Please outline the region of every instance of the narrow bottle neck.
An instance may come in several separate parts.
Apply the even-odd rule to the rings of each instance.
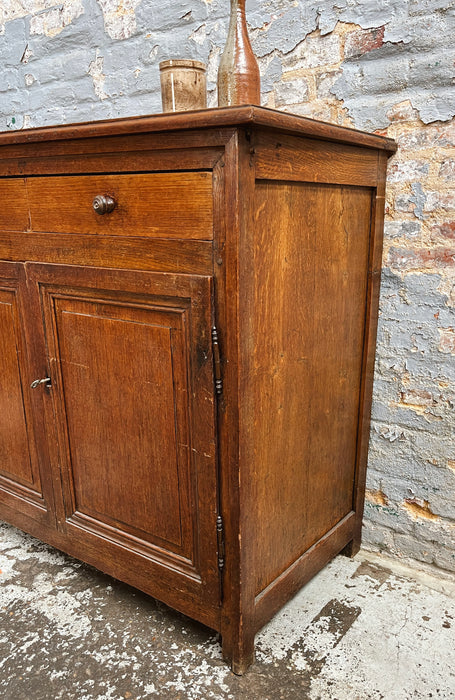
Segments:
[[[246,4],[246,0],[231,0],[231,22],[237,23],[240,18],[244,22],[246,22],[246,10],[245,8]]]
[[[229,28],[225,46],[220,62],[218,77],[218,100],[219,106],[246,104],[260,104],[260,79],[259,66],[252,50],[247,28],[245,0],[231,0],[231,11]]]
[[[245,12],[246,0],[231,0],[231,11],[233,11],[240,12],[244,14]]]

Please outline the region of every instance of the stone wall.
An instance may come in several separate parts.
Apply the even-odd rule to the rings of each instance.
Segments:
[[[248,0],[247,9],[253,45],[262,70],[262,104],[336,123],[392,136],[400,147],[389,167],[384,259],[364,538],[364,546],[455,572],[455,106],[454,67],[455,3],[447,0],[328,0],[312,3],[301,0]],[[216,105],[216,69],[227,31],[229,0],[65,0],[0,0],[0,126],[2,130],[157,112],[160,108],[158,62],[168,57],[193,57],[209,62],[209,105]]]

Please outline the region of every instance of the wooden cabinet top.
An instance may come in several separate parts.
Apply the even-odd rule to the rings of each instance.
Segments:
[[[342,127],[271,109],[250,105],[168,114],[160,114],[84,123],[36,128],[18,131],[0,133],[0,146],[72,139],[81,139],[130,134],[158,133],[200,129],[255,126],[274,130],[284,133],[341,143],[352,144],[383,151],[391,154],[396,151],[396,143],[391,139],[353,129]]]

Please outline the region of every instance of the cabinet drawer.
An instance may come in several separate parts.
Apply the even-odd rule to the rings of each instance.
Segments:
[[[21,178],[10,178],[6,179],[0,178],[0,230],[26,230],[29,225],[29,219],[25,179]]]
[[[205,240],[213,238],[212,176],[210,172],[179,172],[171,173],[38,177],[28,179],[27,185],[32,231],[43,232],[90,234],[114,236],[137,236]],[[93,203],[96,196],[110,197],[115,203],[113,210],[101,215],[94,210]]]

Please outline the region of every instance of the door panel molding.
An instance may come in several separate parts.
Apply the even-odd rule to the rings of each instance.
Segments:
[[[34,377],[27,348],[26,327],[26,286],[24,265],[19,263],[0,262],[0,362],[2,369],[2,379],[0,383],[0,404],[2,408],[0,419],[0,504],[19,511],[26,516],[44,523],[52,522],[52,516],[47,504],[52,501],[49,486],[40,469],[46,450],[44,435],[41,422],[42,416],[40,391],[35,392],[29,387]]]
[[[58,447],[53,460],[54,484],[60,483],[60,531],[70,538],[84,539],[95,536],[99,539],[99,568],[103,569],[103,556],[111,557],[112,544],[136,557],[165,568],[178,588],[184,575],[188,585],[197,587],[207,604],[219,605],[216,529],[216,493],[215,406],[211,335],[213,301],[211,277],[27,263],[29,288],[39,304],[45,328],[41,330],[52,382],[52,406]]]

